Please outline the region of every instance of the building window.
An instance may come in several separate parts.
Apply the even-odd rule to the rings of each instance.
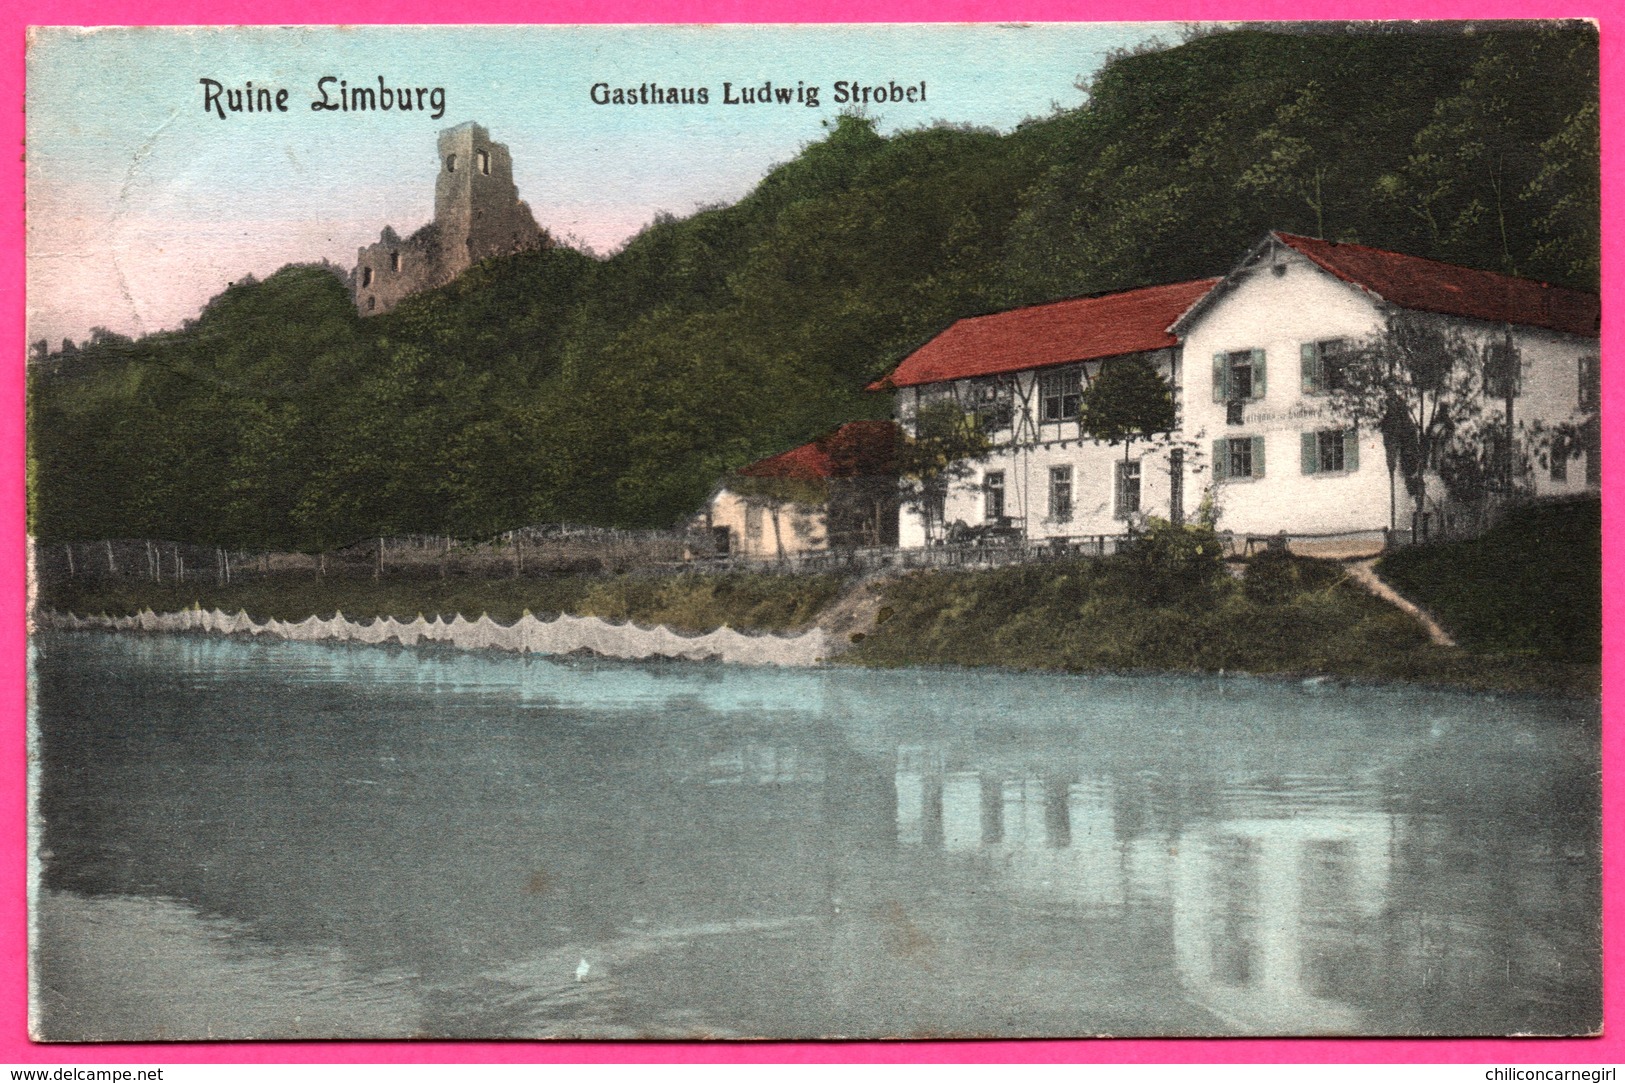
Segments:
[[[1114,505],[1114,515],[1119,518],[1126,518],[1139,512],[1141,501],[1141,464],[1137,461],[1119,461],[1115,464]]]
[[[1344,368],[1350,348],[1346,339],[1330,339],[1300,344],[1301,372],[1301,389],[1304,394],[1320,394],[1338,390],[1342,387]]]
[[[1353,429],[1303,432],[1301,436],[1301,460],[1302,472],[1307,475],[1327,473],[1352,473],[1358,470],[1358,433]]]
[[[445,165],[447,173],[454,173],[456,169],[456,154],[446,156],[445,161]]]
[[[1215,440],[1213,446],[1213,467],[1216,482],[1231,479],[1262,478],[1265,471],[1264,440],[1262,436],[1244,436]]]
[[[974,384],[971,392],[973,411],[979,428],[985,433],[991,433],[1011,428],[1013,418],[1013,403],[1010,385],[1003,380],[991,380]]]
[[[1073,508],[1073,469],[1071,465],[1051,467],[1049,473],[1049,517],[1052,521],[1061,522],[1071,521]]]
[[[391,272],[399,272],[401,267],[401,259],[399,251],[390,251],[389,260]]]
[[[1058,422],[1077,419],[1081,407],[1082,373],[1080,369],[1073,369],[1041,373],[1040,379],[1040,417],[1042,422]]]
[[[984,476],[985,518],[990,521],[1002,519],[1005,515],[1005,475],[1003,471],[991,471]]]
[[[1601,391],[1600,358],[1596,355],[1581,356],[1578,363],[1579,377],[1578,409],[1587,412],[1597,412],[1600,408]]]
[[[489,165],[489,153],[485,150],[480,150],[476,152],[476,164],[479,172],[483,175],[489,175],[490,170]]]
[[[369,295],[367,298],[367,309],[372,312],[376,306],[376,301],[375,297]]]
[[[373,269],[369,266],[362,267],[362,275],[361,284],[364,288],[370,286],[373,280]]]
[[[1215,402],[1229,402],[1262,399],[1266,392],[1265,369],[1265,352],[1262,348],[1218,353],[1214,355],[1214,391],[1213,398]]]
[[[1550,460],[1549,477],[1554,482],[1567,482],[1568,474],[1568,460],[1570,456],[1570,450],[1566,441],[1558,439],[1553,441],[1550,453]]]
[[[1502,400],[1518,396],[1521,373],[1521,357],[1515,345],[1509,339],[1486,344],[1483,355],[1484,367],[1484,385],[1486,397]]]

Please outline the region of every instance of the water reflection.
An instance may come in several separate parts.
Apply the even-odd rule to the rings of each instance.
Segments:
[[[1393,829],[1389,818],[1349,810],[1337,818],[1231,819],[1183,833],[1179,841],[1173,877],[1174,940],[1181,977],[1189,991],[1210,1009],[1248,1031],[1318,1030],[1357,1031],[1365,1022],[1355,1000],[1369,979],[1369,968],[1360,966],[1369,947],[1371,922],[1385,910]]]
[[[36,666],[46,890],[37,899],[42,1024],[52,1037],[94,1037],[97,1017],[158,1037],[259,1033],[481,1036],[749,1036],[990,1034],[1576,1032],[1598,1019],[1595,704],[1385,689],[1313,691],[1262,682],[1098,679],[988,673],[789,671],[490,657],[346,646],[75,634],[46,636]],[[197,1013],[176,1017],[138,976],[154,962]],[[334,991],[312,1016],[296,1009],[312,983]],[[230,949],[229,966],[203,965],[193,943]]]
[[[1242,1032],[1359,1031],[1366,1022],[1355,998],[1368,985],[1374,921],[1386,908],[1394,828],[1392,817],[1342,807],[1290,818],[1229,818],[1194,826],[1174,836],[1135,836],[1117,829],[1111,780],[1105,778],[1017,777],[965,770],[944,770],[942,755],[915,745],[897,749],[897,838],[900,845],[939,848],[949,854],[974,853],[987,861],[1003,890],[1069,901],[1082,907],[1121,907],[1127,899],[1170,907],[1174,959],[1182,986],[1198,1003]]]

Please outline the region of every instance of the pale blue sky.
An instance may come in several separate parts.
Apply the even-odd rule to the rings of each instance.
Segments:
[[[133,334],[177,325],[229,281],[248,273],[264,276],[287,262],[326,257],[347,266],[386,222],[406,233],[431,218],[436,131],[475,119],[512,150],[520,194],[552,233],[610,251],[662,209],[684,215],[700,204],[739,199],[774,164],[791,158],[845,107],[834,101],[834,81],[927,83],[928,102],[870,107],[885,132],[943,120],[1009,129],[1023,119],[1083,101],[1073,83],[1097,70],[1108,51],[1177,32],[1167,24],[1043,24],[1031,26],[303,28],[281,29],[37,31],[28,59],[29,300],[30,338],[82,337],[93,324]],[[445,88],[446,114],[314,112],[308,107],[324,74],[360,82]],[[203,110],[201,78],[289,89],[289,112],[218,116]],[[710,106],[595,106],[588,89],[597,81],[628,87],[644,82],[711,88]],[[722,83],[758,85],[765,80],[821,87],[821,106],[723,106]]]

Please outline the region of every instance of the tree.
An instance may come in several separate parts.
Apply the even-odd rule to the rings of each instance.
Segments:
[[[846,425],[819,443],[830,459],[831,475],[828,484],[827,534],[831,548],[895,544],[898,497],[897,463],[901,433],[893,422]],[[889,519],[890,529],[883,525]]]
[[[1351,422],[1375,426],[1382,434],[1390,477],[1402,475],[1418,523],[1426,510],[1428,471],[1438,465],[1454,442],[1479,433],[1484,353],[1453,324],[1435,315],[1404,310],[1389,311],[1384,330],[1353,346],[1343,362],[1339,387],[1332,393],[1331,410]]]
[[[1308,80],[1293,100],[1278,109],[1273,123],[1259,132],[1253,140],[1261,156],[1239,177],[1238,186],[1243,189],[1300,200],[1315,214],[1315,236],[1326,237],[1327,188],[1333,165],[1328,149],[1344,141],[1344,132],[1326,106],[1324,89],[1318,80]]]
[[[1600,275],[1600,251],[1598,232],[1601,220],[1600,177],[1600,131],[1599,102],[1590,101],[1569,117],[1560,131],[1541,145],[1539,170],[1520,198],[1546,210],[1535,220],[1541,239],[1533,255],[1537,263],[1594,290]]]
[[[904,438],[898,451],[898,469],[901,481],[901,503],[921,516],[929,541],[943,521],[947,493],[953,483],[969,477],[973,471],[973,463],[985,460],[992,449],[992,443],[973,418],[951,399],[921,404],[915,416],[914,433]]]
[[[1431,122],[1417,131],[1402,181],[1417,194],[1418,208],[1427,216],[1444,258],[1526,275],[1545,233],[1550,237],[1560,226],[1544,220],[1572,192],[1583,189],[1595,152],[1585,146],[1586,108],[1597,98],[1597,52],[1592,28],[1544,26],[1530,32],[1494,32],[1481,36],[1477,54],[1454,92],[1436,101]],[[1543,186],[1540,178],[1554,179],[1553,166],[1568,174],[1555,185]],[[1578,167],[1563,171],[1563,159],[1578,150]],[[1586,247],[1586,230],[1582,225],[1578,248]],[[1523,210],[1517,203],[1532,200],[1535,206]],[[1565,131],[1573,148],[1563,146]],[[1538,268],[1546,276],[1555,268]]]
[[[1129,459],[1131,445],[1135,440],[1172,432],[1178,424],[1171,384],[1145,359],[1136,357],[1103,364],[1099,373],[1082,392],[1081,423],[1085,433],[1112,446],[1123,443],[1125,463]]]

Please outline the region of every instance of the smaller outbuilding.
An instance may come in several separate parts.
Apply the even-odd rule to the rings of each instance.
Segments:
[[[898,538],[899,491],[896,459],[901,431],[893,421],[857,421],[846,424],[816,440],[742,467],[724,480],[710,498],[703,519],[715,542],[715,554],[763,559],[783,559],[826,550],[897,546]]]

